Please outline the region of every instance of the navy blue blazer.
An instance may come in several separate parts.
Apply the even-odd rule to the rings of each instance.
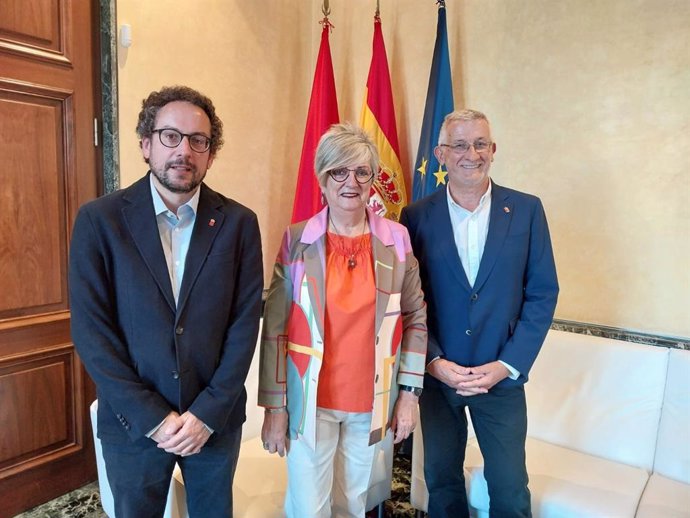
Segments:
[[[171,410],[182,413],[188,410],[219,434],[241,426],[245,419],[246,394],[244,384],[256,344],[260,316],[263,279],[260,234],[256,215],[245,207],[201,185],[200,197],[177,307],[175,301],[155,216],[148,175],[129,187],[81,206],[74,227],[70,252],[70,292],[72,337],[79,355],[98,390],[98,437],[114,442],[136,441],[161,423]]]
[[[474,287],[470,286],[459,257],[453,234],[445,188],[403,209],[400,221],[409,229],[414,253],[420,263],[420,274],[426,299],[429,337],[427,360],[440,356],[464,366],[476,366],[498,360],[506,362],[522,373],[517,380],[505,379],[498,385],[505,386],[524,384],[541,347],[553,318],[559,290],[553,254],[546,218],[541,202],[537,197],[493,184],[491,211],[486,243]]]

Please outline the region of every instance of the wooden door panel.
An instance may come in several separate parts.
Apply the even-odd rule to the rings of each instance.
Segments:
[[[10,476],[16,467],[27,461],[35,460],[51,453],[59,453],[67,446],[76,445],[74,403],[72,395],[74,362],[72,351],[64,350],[20,358],[0,364],[0,392],[3,396],[3,405],[0,409],[0,423],[3,423],[3,440],[0,444],[0,477]]]
[[[4,85],[0,81],[0,117],[3,121],[3,130],[0,134],[0,148],[5,149],[4,160],[7,167],[0,168],[0,183],[3,187],[0,202],[7,210],[0,211],[0,226],[3,230],[2,249],[0,256],[0,276],[3,280],[3,288],[0,292],[0,319],[68,309],[66,278],[67,260],[67,226],[65,180],[71,152],[66,148],[65,129],[71,125],[70,108],[67,101],[72,97],[62,92],[45,90],[45,93],[19,92],[21,85]],[[34,148],[18,143],[40,141],[40,147]],[[19,193],[37,193],[37,195],[19,196]]]
[[[35,350],[46,350],[66,344],[71,344],[69,313],[65,312],[18,319],[12,319],[5,321],[0,321],[0,362],[6,359],[13,358],[18,355],[26,355]]]
[[[0,47],[10,52],[21,54],[33,59],[46,60],[62,64],[68,64],[70,60],[69,53],[70,37],[63,31],[72,26],[69,22],[70,13],[66,0],[0,0]]]

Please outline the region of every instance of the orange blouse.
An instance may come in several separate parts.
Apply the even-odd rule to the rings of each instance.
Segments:
[[[317,399],[317,406],[330,409],[349,412],[371,412],[374,396],[375,350],[374,352],[376,288],[370,233],[354,237],[342,236],[328,232],[326,252],[326,276],[325,335],[323,361],[320,372]]]

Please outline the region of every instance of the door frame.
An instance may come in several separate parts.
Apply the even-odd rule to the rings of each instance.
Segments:
[[[101,85],[102,99],[102,120],[99,130],[102,149],[102,176],[103,195],[116,191],[120,186],[119,156],[118,119],[118,93],[117,82],[118,32],[117,23],[116,0],[99,0],[101,33],[100,42]]]

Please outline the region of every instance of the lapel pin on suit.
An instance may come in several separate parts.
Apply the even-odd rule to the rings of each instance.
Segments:
[[[209,226],[211,227],[215,226],[216,221],[214,220],[216,219],[210,219],[208,223]]]
[[[506,214],[510,213],[510,208],[506,206],[505,205],[503,209]]]

